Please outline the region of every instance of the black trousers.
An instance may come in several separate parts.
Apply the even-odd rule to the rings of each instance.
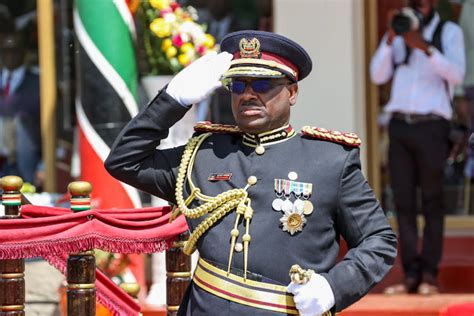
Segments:
[[[436,278],[438,271],[438,267],[442,254],[444,223],[444,212],[442,192],[444,166],[449,153],[449,123],[444,119],[411,123],[396,119],[391,119],[389,126],[389,163],[391,183],[396,207],[400,242],[400,251],[405,277],[420,280],[423,275]],[[421,189],[422,211],[425,221],[422,249],[418,252],[418,234],[416,220],[417,214],[416,191],[418,185]]]

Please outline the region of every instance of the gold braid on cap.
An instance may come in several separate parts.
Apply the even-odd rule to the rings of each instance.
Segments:
[[[253,211],[250,206],[250,200],[248,197],[247,188],[251,185],[248,185],[244,188],[232,189],[213,197],[202,194],[200,189],[195,186],[191,177],[192,171],[198,150],[201,145],[212,133],[205,133],[190,139],[185,148],[179,168],[176,184],[176,194],[177,208],[172,215],[174,219],[179,213],[183,213],[187,218],[197,218],[210,213],[192,232],[188,240],[183,247],[183,252],[188,255],[192,254],[196,248],[195,246],[200,237],[220,219],[229,212],[234,209],[239,209],[239,214],[242,209],[247,223],[247,229],[244,240],[247,239],[247,246],[251,236],[248,233],[248,227]],[[183,190],[186,177],[191,192],[187,199],[184,199]],[[195,208],[191,209],[186,206],[196,199],[205,203]],[[233,240],[229,257],[229,268],[231,264],[233,249],[235,243],[234,236],[237,237],[232,229],[231,236]],[[246,259],[245,260],[245,267],[247,266]]]

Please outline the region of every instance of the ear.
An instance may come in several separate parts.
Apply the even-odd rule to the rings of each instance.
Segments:
[[[290,106],[292,106],[296,103],[298,92],[298,84],[296,83],[292,83],[294,84],[289,85],[288,89],[290,93],[289,100]]]

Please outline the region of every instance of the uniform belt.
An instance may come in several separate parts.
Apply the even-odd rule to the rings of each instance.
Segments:
[[[392,114],[392,118],[399,120],[401,120],[409,124],[411,124],[421,122],[432,121],[443,120],[443,117],[440,116],[435,114],[430,113],[428,114],[416,114],[397,112],[393,112]]]
[[[240,304],[266,310],[294,315],[299,315],[298,311],[293,300],[293,295],[287,292],[285,286],[245,279],[243,277],[230,273],[229,274],[224,270],[218,268],[200,258],[194,273],[193,282],[202,289],[214,295],[227,300]],[[324,314],[324,316],[331,316],[330,311]]]

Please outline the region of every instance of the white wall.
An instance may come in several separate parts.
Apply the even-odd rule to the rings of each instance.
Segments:
[[[307,78],[300,82],[300,92],[297,103],[292,110],[292,122],[295,128],[299,129],[304,125],[309,125],[349,132],[356,132],[364,142],[365,134],[365,74],[364,49],[363,0],[274,0],[274,14],[275,32],[287,36],[302,45],[309,53],[313,61],[313,71]],[[362,145],[361,158],[365,165],[365,149]]]

